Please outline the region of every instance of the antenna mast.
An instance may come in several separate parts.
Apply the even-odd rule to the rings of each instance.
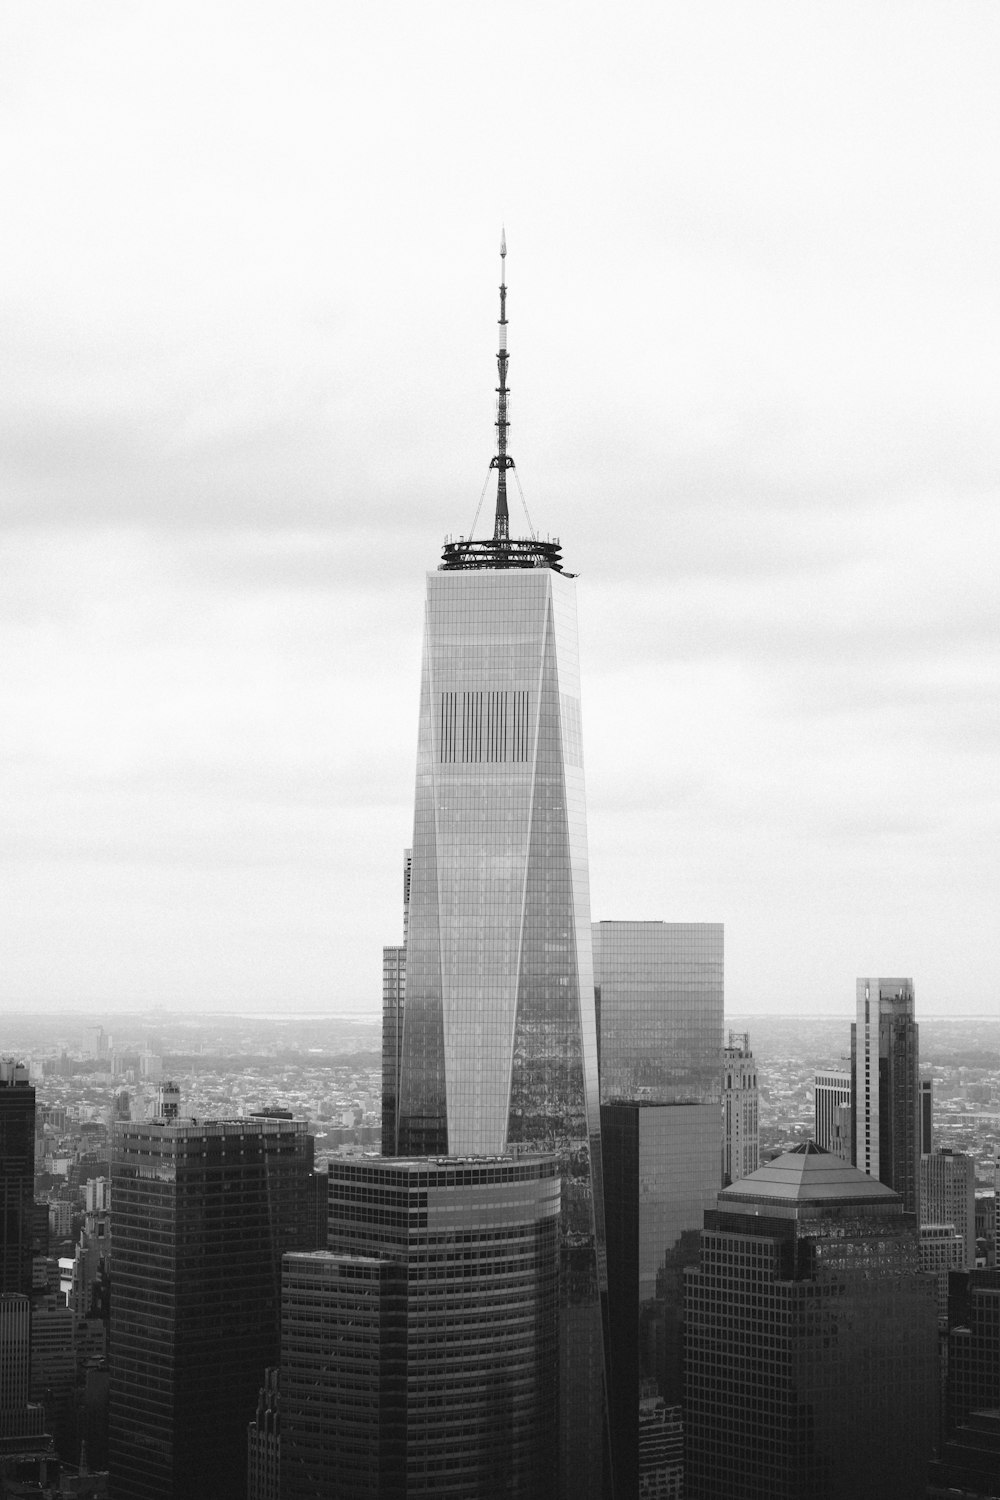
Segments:
[[[500,252],[501,260],[499,339],[497,362],[499,384],[497,388],[497,452],[490,462],[490,470],[497,469],[497,494],[494,530],[492,538],[476,540],[473,535],[457,539],[447,538],[442,553],[441,570],[503,570],[541,567],[562,573],[561,547],[558,538],[542,540],[534,534],[526,512],[530,537],[511,539],[507,495],[507,472],[515,467],[513,458],[507,453],[507,439],[509,430],[507,372],[508,366],[505,261],[507,251],[505,233],[502,229]],[[481,504],[489,481],[489,470],[480,499]],[[479,516],[477,508],[473,531]]]
[[[501,265],[499,340],[497,363],[500,384],[497,388],[498,399],[496,424],[498,436],[497,454],[491,461],[490,468],[496,468],[498,473],[494,542],[503,545],[509,541],[509,517],[506,487],[507,470],[514,467],[514,462],[507,452],[507,437],[509,426],[508,412],[507,367],[508,361],[507,338],[505,266],[506,250],[505,231],[502,227],[500,254]]]

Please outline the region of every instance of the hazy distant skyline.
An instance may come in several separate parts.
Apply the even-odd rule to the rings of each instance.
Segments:
[[[0,182],[9,230],[0,249],[4,376],[0,390],[0,1008],[378,1010],[382,944],[401,940],[401,853],[411,834],[423,585],[445,535],[468,532],[493,448],[498,243],[507,224],[513,454],[536,528],[561,537],[567,569],[578,573],[593,916],[726,923],[726,1013],[851,1013],[856,975],[912,975],[918,1016],[1000,1010],[997,564],[1000,13],[988,3],[535,5],[269,4],[81,7],[61,1],[8,14],[0,25]]]

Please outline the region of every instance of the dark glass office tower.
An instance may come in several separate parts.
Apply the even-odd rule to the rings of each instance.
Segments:
[[[111,1398],[110,1463],[115,1500],[244,1500],[246,1489],[246,1433],[263,1373],[278,1357],[281,1258],[284,1251],[313,1246],[315,1196],[311,1181],[313,1145],[304,1121],[258,1118],[219,1122],[157,1121],[119,1126],[112,1163],[111,1216],[113,1263],[110,1333]]]
[[[621,1495],[674,1495],[682,1483],[681,1423],[684,1265],[697,1254],[696,1237],[721,1185],[721,1054],[723,1035],[724,935],[721,923],[603,922],[593,924],[601,1067],[601,1111],[607,1231],[612,1378],[611,1410],[616,1479]]]
[[[430,1500],[550,1499],[556,1482],[556,1433],[560,1176],[555,1159],[365,1159],[330,1162],[330,1251],[285,1256],[282,1314],[282,1500],[306,1500],[335,1495],[341,1500]]]
[[[427,586],[396,1149],[399,1155],[556,1154],[561,1164],[560,1485],[575,1500],[601,1493],[605,1426],[603,1300],[606,1293],[597,1056],[591,940],[575,583],[563,570],[558,542],[511,537],[507,507],[506,286],[501,287],[497,509],[492,539],[446,543],[440,570],[428,576]]]
[[[914,1018],[914,992],[911,978],[859,978],[856,985],[857,1018],[851,1029],[851,1086],[854,1116],[853,1164],[900,1194],[907,1212],[918,1213],[920,1137],[919,1029]]]
[[[810,1142],[774,1160],[719,1194],[717,1209],[706,1214],[699,1264],[686,1272],[686,1500],[912,1500],[924,1492],[937,1415],[937,1324],[935,1279],[920,1271],[919,1239],[913,1216],[904,1212],[900,1196]]]
[[[27,1066],[8,1058],[0,1058],[0,1294],[30,1295],[32,1288],[32,1253],[34,1210],[34,1155],[35,1089],[30,1085]]]

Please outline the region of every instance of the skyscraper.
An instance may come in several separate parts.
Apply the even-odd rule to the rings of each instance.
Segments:
[[[590,922],[575,586],[563,569],[558,541],[511,538],[508,511],[506,285],[502,276],[498,398],[497,505],[492,539],[446,542],[440,568],[427,582],[396,1149],[401,1156],[554,1152],[562,1165],[560,1432],[561,1472],[565,1493],[581,1497],[600,1492],[604,1430],[602,1301],[605,1289],[597,1055]]]
[[[852,1152],[851,1129],[851,1074],[836,1070],[828,1070],[814,1074],[814,1139],[816,1144],[850,1162]]]
[[[858,978],[857,983],[857,1018],[851,1029],[851,1082],[854,1114],[853,1164],[900,1194],[907,1212],[918,1211],[920,1126],[918,1026],[914,1018],[914,992],[911,978]]]
[[[686,1500],[910,1500],[923,1493],[937,1410],[937,1324],[935,1279],[921,1272],[917,1228],[898,1195],[810,1142],[786,1153],[719,1193],[717,1210],[706,1214],[699,1265],[687,1272],[686,1319]]]
[[[34,1202],[34,1154],[35,1090],[30,1084],[27,1066],[10,1058],[0,1058],[0,1294],[30,1294],[32,1286],[32,1249]]]
[[[724,1186],[750,1174],[759,1166],[759,1095],[756,1063],[749,1045],[749,1034],[730,1031],[728,1045],[723,1049],[722,1078],[723,1139],[722,1177]]]
[[[920,1218],[924,1225],[952,1225],[963,1242],[962,1270],[973,1270],[976,1263],[976,1229],[975,1160],[965,1153],[944,1148],[920,1157]]]
[[[313,1245],[312,1141],[304,1121],[256,1118],[225,1121],[160,1120],[119,1126],[112,1163],[111,1212],[113,1267],[110,1332],[111,1386],[110,1464],[116,1500],[244,1500],[246,1489],[246,1430],[264,1370],[278,1362],[281,1253]]]
[[[721,923],[601,922],[593,926],[595,981],[598,998],[601,1071],[601,1116],[607,1220],[611,1364],[613,1372],[611,1408],[616,1481],[623,1496],[678,1494],[682,1479],[682,1272],[706,1209],[713,1205],[720,1185],[720,1064],[724,995],[724,935]]]
[[[339,1500],[483,1500],[511,1496],[547,1500],[556,1480],[555,1426],[558,1316],[560,1182],[554,1158],[365,1159],[330,1162],[330,1251],[285,1256],[282,1314],[281,1459],[283,1500],[306,1500],[336,1494]]]

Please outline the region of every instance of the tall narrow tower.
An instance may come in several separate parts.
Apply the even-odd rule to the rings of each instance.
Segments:
[[[854,1114],[853,1164],[901,1195],[906,1212],[918,1212],[920,1129],[918,1028],[914,1015],[914,994],[912,978],[858,978],[856,991],[857,1019],[852,1026],[851,1083]]]
[[[563,1494],[587,1497],[601,1493],[604,1420],[602,1311],[606,1292],[596,1035],[584,792],[575,584],[562,570],[559,542],[511,537],[505,483],[514,461],[508,453],[506,276],[501,272],[497,425],[497,504],[492,538],[447,542],[439,570],[428,574],[406,958],[406,993],[399,1072],[396,1150],[401,1155],[553,1153],[561,1162],[560,1470]]]

